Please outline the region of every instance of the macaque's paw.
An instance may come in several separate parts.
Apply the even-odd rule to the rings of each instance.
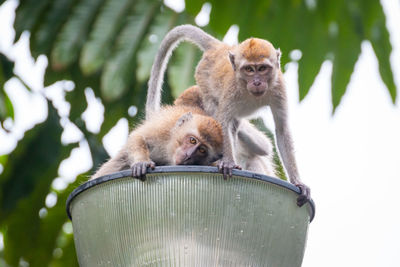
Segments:
[[[299,207],[303,206],[303,205],[311,200],[310,192],[310,188],[304,184],[302,183],[296,183],[298,184],[294,184],[302,191],[297,199],[297,204]]]
[[[234,169],[238,169],[240,170],[241,168],[238,164],[237,166],[233,160],[231,160],[221,159],[218,164],[218,169],[223,175],[224,180],[225,180],[229,177],[232,177],[232,170]]]
[[[149,167],[152,169],[156,168],[155,167],[155,163],[152,161],[146,161],[144,162],[139,162],[135,163],[131,166],[132,172],[132,177],[137,178],[143,181],[147,180],[146,179],[147,168]]]

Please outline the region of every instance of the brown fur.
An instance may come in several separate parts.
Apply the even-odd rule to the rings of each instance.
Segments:
[[[184,91],[174,102],[174,106],[175,105],[198,107],[202,109],[203,109],[203,104],[202,99],[201,92],[198,86],[192,86]]]
[[[156,165],[194,164],[205,165],[210,165],[221,157],[222,153],[222,133],[221,126],[215,120],[210,117],[205,115],[204,111],[196,107],[178,106],[165,106],[158,112],[153,114],[134,130],[130,134],[126,144],[115,157],[106,162],[92,177],[92,179],[121,170],[129,168],[133,168],[133,176],[139,177],[144,176],[147,167],[153,167]],[[184,142],[188,135],[193,136],[198,140],[198,144],[207,147],[207,156],[203,158],[195,155],[189,163],[176,163],[178,158],[185,154],[189,146]],[[139,165],[138,170],[134,169]]]
[[[146,109],[150,111],[156,109],[159,104],[162,77],[165,69],[166,62],[176,43],[184,39],[191,41],[200,47],[205,52],[196,69],[195,78],[200,90],[203,108],[207,114],[214,117],[222,126],[223,138],[223,157],[219,166],[225,177],[231,176],[233,168],[237,168],[232,147],[236,133],[232,133],[235,124],[242,119],[253,114],[260,108],[269,105],[274,118],[278,148],[289,177],[290,181],[301,189],[301,195],[298,199],[298,205],[302,205],[310,199],[310,189],[300,181],[295,158],[293,144],[288,124],[286,90],[280,67],[280,49],[276,50],[270,42],[261,39],[251,38],[235,46],[229,46],[217,40],[198,28],[190,25],[182,25],[171,30],[164,39],[153,65],[154,77],[150,78]]]
[[[238,132],[235,144],[236,147],[235,152],[235,157],[243,168],[243,169],[259,173],[270,176],[275,176],[276,174],[275,167],[273,163],[273,156],[271,140],[246,120],[242,120],[238,126],[237,132]],[[202,95],[199,87],[195,85],[187,89],[174,101],[174,105],[191,107],[196,108],[203,108]]]
[[[274,51],[272,44],[264,40],[255,38],[252,38],[247,40],[240,44],[240,50],[244,52],[242,52],[242,57],[248,60],[248,61],[257,62],[271,56],[271,51]]]

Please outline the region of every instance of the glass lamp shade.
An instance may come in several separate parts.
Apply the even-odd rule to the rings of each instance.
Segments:
[[[83,184],[72,192],[67,202],[67,213],[72,220],[75,245],[80,266],[256,266],[289,267],[301,266],[307,237],[308,226],[314,215],[314,205],[312,201],[299,208],[295,203],[300,189],[284,181],[250,172],[235,170],[231,179],[224,180],[215,167],[193,166],[166,166],[157,168],[149,173],[145,182],[128,176],[132,173],[128,170],[101,177]]]

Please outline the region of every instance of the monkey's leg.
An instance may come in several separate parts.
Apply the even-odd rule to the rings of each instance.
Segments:
[[[237,134],[239,141],[246,145],[246,149],[252,153],[256,155],[264,156],[268,155],[272,155],[273,147],[270,138],[265,135],[264,133],[259,130],[251,123],[247,120],[243,118],[240,123]]]

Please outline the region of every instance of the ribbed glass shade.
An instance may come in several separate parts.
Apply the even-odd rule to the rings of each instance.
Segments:
[[[309,203],[300,208],[296,204],[297,193],[293,192],[293,186],[280,180],[266,177],[250,178],[248,172],[235,171],[233,179],[225,180],[211,167],[197,167],[188,172],[182,172],[185,167],[162,167],[149,174],[145,182],[129,177],[120,177],[128,174],[123,172],[97,179],[82,186],[72,193],[67,203],[67,210],[72,218],[76,250],[80,266],[255,266],[290,267],[301,266],[306,240],[308,225],[314,211],[313,203]]]

